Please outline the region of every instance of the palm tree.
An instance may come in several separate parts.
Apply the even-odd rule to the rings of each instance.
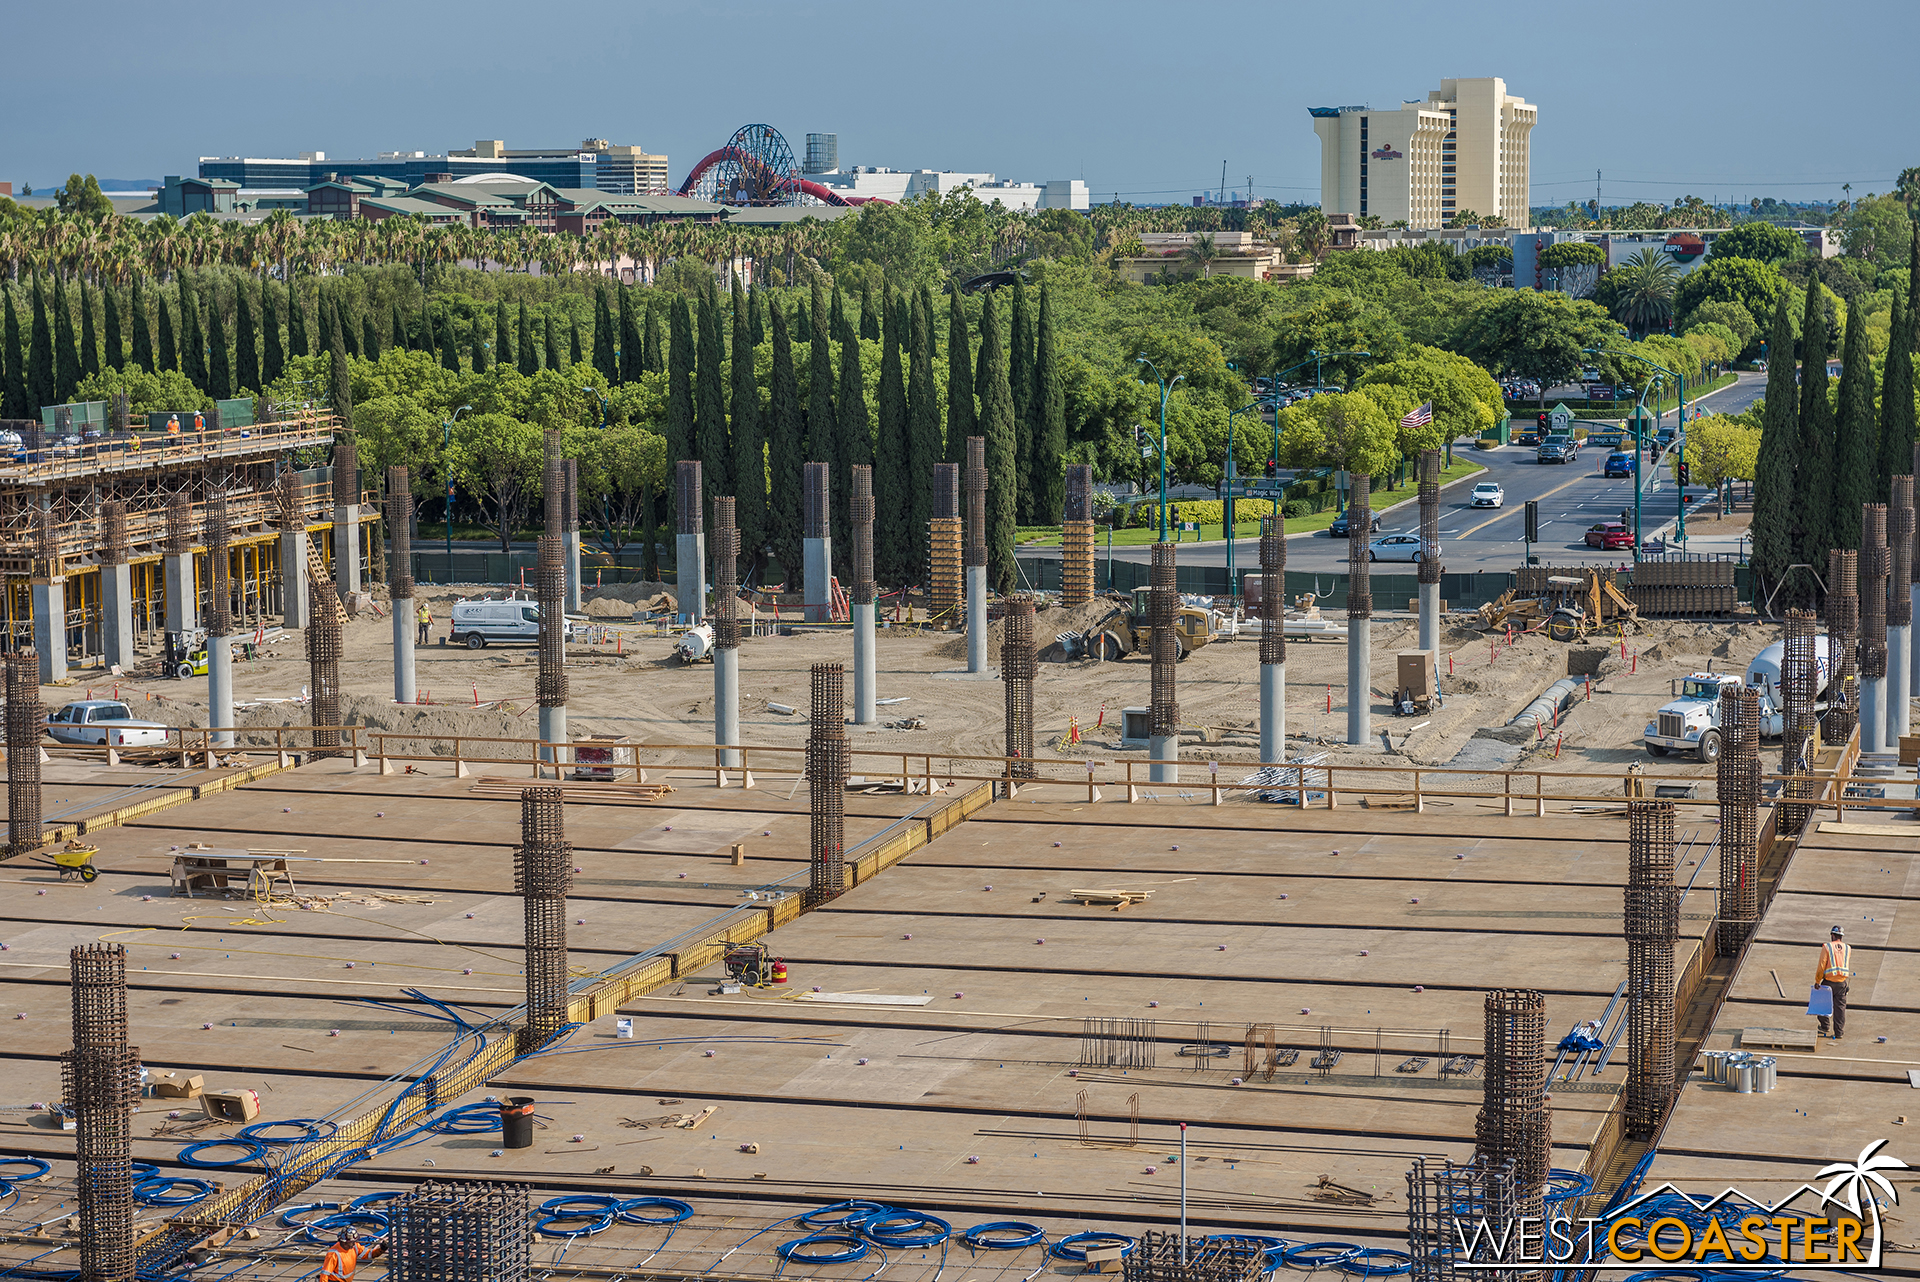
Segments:
[[[1920,168],[1909,168],[1901,171],[1896,183],[1895,191],[1899,199],[1906,205],[1910,219],[1916,216],[1916,204],[1920,204]]]
[[[1641,338],[1654,327],[1663,326],[1670,316],[1680,273],[1674,263],[1663,251],[1643,249],[1636,251],[1615,273],[1620,278],[1613,309],[1613,316]]]
[[[1844,1205],[1856,1216],[1862,1215],[1861,1196],[1865,1192],[1878,1237],[1879,1197],[1872,1191],[1877,1188],[1889,1201],[1898,1204],[1897,1190],[1879,1171],[1909,1169],[1906,1163],[1896,1158],[1875,1153],[1889,1141],[1884,1138],[1867,1145],[1854,1163],[1841,1162],[1829,1165],[1817,1172],[1815,1178],[1834,1177],[1822,1194],[1823,1198]],[[1844,1190],[1844,1197],[1835,1195]]]
[[[1188,275],[1210,276],[1212,265],[1219,252],[1212,234],[1202,233],[1194,236],[1181,252],[1181,266]]]

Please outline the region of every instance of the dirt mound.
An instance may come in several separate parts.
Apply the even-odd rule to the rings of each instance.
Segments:
[[[1059,649],[1053,637],[1065,632],[1086,630],[1107,617],[1117,608],[1123,608],[1123,603],[1112,599],[1097,597],[1084,605],[1071,609],[1042,602],[1036,612],[1034,628],[1036,648],[1042,658],[1059,658]],[[1004,632],[1004,619],[996,619],[988,625],[987,660],[990,665],[998,663]],[[937,647],[934,654],[942,658],[964,660],[967,655],[967,638],[962,634]]]

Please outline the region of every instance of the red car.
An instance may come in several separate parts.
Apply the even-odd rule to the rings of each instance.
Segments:
[[[1594,524],[1584,535],[1585,544],[1589,547],[1605,550],[1626,549],[1631,550],[1634,541],[1631,529],[1622,523],[1616,521]]]

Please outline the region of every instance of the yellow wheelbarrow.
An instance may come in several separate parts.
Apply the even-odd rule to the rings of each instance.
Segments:
[[[99,870],[93,866],[93,859],[98,853],[98,848],[75,841],[71,841],[54,853],[54,861],[62,880],[71,880],[77,877],[84,882],[91,883],[99,876]]]

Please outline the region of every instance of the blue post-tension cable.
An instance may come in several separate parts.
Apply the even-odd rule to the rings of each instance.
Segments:
[[[210,1181],[193,1178],[156,1177],[138,1182],[133,1189],[133,1199],[144,1205],[164,1207],[181,1207],[195,1204],[213,1193],[215,1188]]]
[[[895,1208],[877,1202],[855,1199],[830,1204],[796,1218],[798,1223],[811,1230],[836,1229],[857,1229],[876,1216],[893,1213]]]
[[[1292,1266],[1312,1268],[1333,1266],[1365,1248],[1358,1244],[1332,1241],[1310,1242],[1286,1248],[1282,1256],[1284,1263]]]
[[[327,1119],[296,1118],[255,1123],[244,1128],[238,1134],[239,1139],[269,1146],[279,1146],[329,1138],[338,1130],[337,1124]],[[273,1135],[273,1128],[298,1127],[302,1132],[297,1135]]]
[[[266,1146],[262,1143],[250,1140],[231,1139],[206,1141],[186,1146],[180,1151],[176,1159],[180,1164],[197,1169],[219,1169],[264,1161],[267,1155]],[[216,1161],[203,1158],[201,1154],[210,1150],[223,1148],[244,1150],[242,1156]]]
[[[912,1210],[897,1209],[872,1216],[862,1223],[861,1232],[870,1240],[883,1247],[908,1248],[938,1246],[952,1235],[952,1224],[938,1217]]]
[[[797,1262],[805,1264],[831,1264],[857,1261],[866,1255],[870,1249],[867,1242],[850,1233],[827,1232],[811,1234],[795,1241],[780,1244],[776,1250],[783,1262]]]
[[[385,1236],[388,1228],[388,1218],[380,1213],[347,1211],[327,1215],[304,1226],[294,1238],[319,1245],[329,1244],[340,1229],[350,1227],[376,1230],[370,1235],[377,1240]]]
[[[649,1196],[622,1200],[618,1205],[618,1218],[625,1223],[645,1225],[677,1224],[691,1217],[694,1208],[688,1203],[675,1198]],[[661,1215],[647,1215],[640,1212],[653,1208],[666,1213]]]
[[[1136,1245],[1135,1239],[1126,1235],[1108,1232],[1090,1231],[1072,1234],[1055,1243],[1048,1250],[1052,1257],[1065,1260],[1086,1262],[1088,1247],[1119,1246],[1123,1258],[1133,1253]]]
[[[343,1209],[340,1203],[323,1201],[287,1207],[279,1216],[280,1227],[293,1228],[303,1228],[313,1221]]]
[[[1344,1258],[1336,1262],[1335,1267],[1342,1272],[1364,1277],[1388,1277],[1402,1275],[1411,1272],[1413,1258],[1406,1252],[1381,1248],[1363,1248],[1352,1252]]]
[[[384,1210],[384,1204],[402,1197],[401,1191],[390,1190],[366,1194],[347,1203],[343,1209],[350,1211],[360,1211],[375,1207]]]
[[[973,1249],[1018,1249],[1038,1244],[1044,1240],[1045,1232],[1041,1227],[1027,1222],[999,1221],[976,1225],[966,1230],[963,1239]]]

